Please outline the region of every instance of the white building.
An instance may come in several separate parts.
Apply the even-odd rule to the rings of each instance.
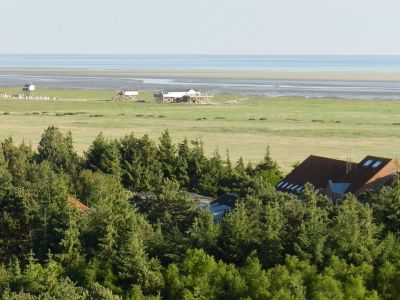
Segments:
[[[31,84],[28,84],[24,86],[23,89],[24,91],[28,91],[31,92],[35,91],[36,88],[35,85]]]
[[[133,97],[137,97],[139,95],[139,91],[132,89],[124,89],[120,91],[119,95]]]
[[[200,92],[194,90],[194,89],[190,89],[184,92],[169,92],[165,93],[163,92],[155,93],[154,96],[159,102],[165,102],[176,103],[183,102],[202,103],[206,103],[210,102],[210,101],[213,96],[214,95],[208,94],[203,94]]]

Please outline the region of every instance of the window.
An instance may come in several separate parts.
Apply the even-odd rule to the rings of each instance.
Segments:
[[[287,186],[287,189],[290,189],[293,185],[294,184],[289,184],[291,185]]]
[[[283,183],[285,184],[281,187],[284,188],[286,187],[284,186],[286,186],[290,183]]]
[[[366,161],[363,165],[363,166],[368,167],[373,161],[374,160],[370,160],[370,159]]]
[[[381,166],[382,161],[376,161],[372,166],[373,168],[377,168],[380,164]]]
[[[285,181],[281,181],[277,186],[278,187],[280,187],[284,182]]]
[[[299,192],[304,188],[301,186],[295,191]]]
[[[297,189],[299,185],[296,185],[292,187],[291,190],[296,190]]]

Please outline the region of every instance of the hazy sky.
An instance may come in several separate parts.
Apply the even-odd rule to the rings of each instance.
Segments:
[[[400,54],[400,0],[232,0],[44,0],[0,0],[0,53],[155,53],[176,54],[180,53],[221,54]]]

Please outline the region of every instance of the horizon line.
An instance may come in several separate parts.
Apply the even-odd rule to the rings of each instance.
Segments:
[[[99,55],[126,55],[149,56],[157,56],[161,55],[166,56],[322,56],[320,57],[327,56],[400,56],[400,54],[357,54],[264,54],[228,53],[219,53],[215,54],[209,53],[114,53],[108,53],[74,52],[67,53],[63,52],[28,52],[6,53],[1,53],[0,51],[0,55]]]

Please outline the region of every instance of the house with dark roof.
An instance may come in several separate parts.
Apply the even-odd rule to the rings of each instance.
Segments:
[[[209,211],[213,214],[214,220],[215,223],[219,223],[222,219],[224,215],[234,207],[238,198],[237,196],[230,194],[224,194],[219,197],[210,203],[209,207]]]
[[[215,199],[211,197],[206,196],[195,193],[189,192],[188,195],[191,200],[195,203],[197,209],[203,209],[208,211],[212,213],[215,224],[221,221],[225,213],[232,209],[234,207],[238,197],[234,195],[230,194],[224,194]],[[153,192],[140,192],[135,195],[132,199],[133,202],[142,201],[148,201],[150,202],[158,197],[159,195]]]
[[[391,159],[373,156],[367,156],[358,163],[311,155],[298,166],[281,181],[275,186],[278,191],[300,194],[303,192],[305,183],[311,183],[319,192],[327,195],[333,199],[340,199],[345,193],[351,193],[357,196],[369,190],[377,190],[389,182],[398,171],[399,167],[396,161]]]

